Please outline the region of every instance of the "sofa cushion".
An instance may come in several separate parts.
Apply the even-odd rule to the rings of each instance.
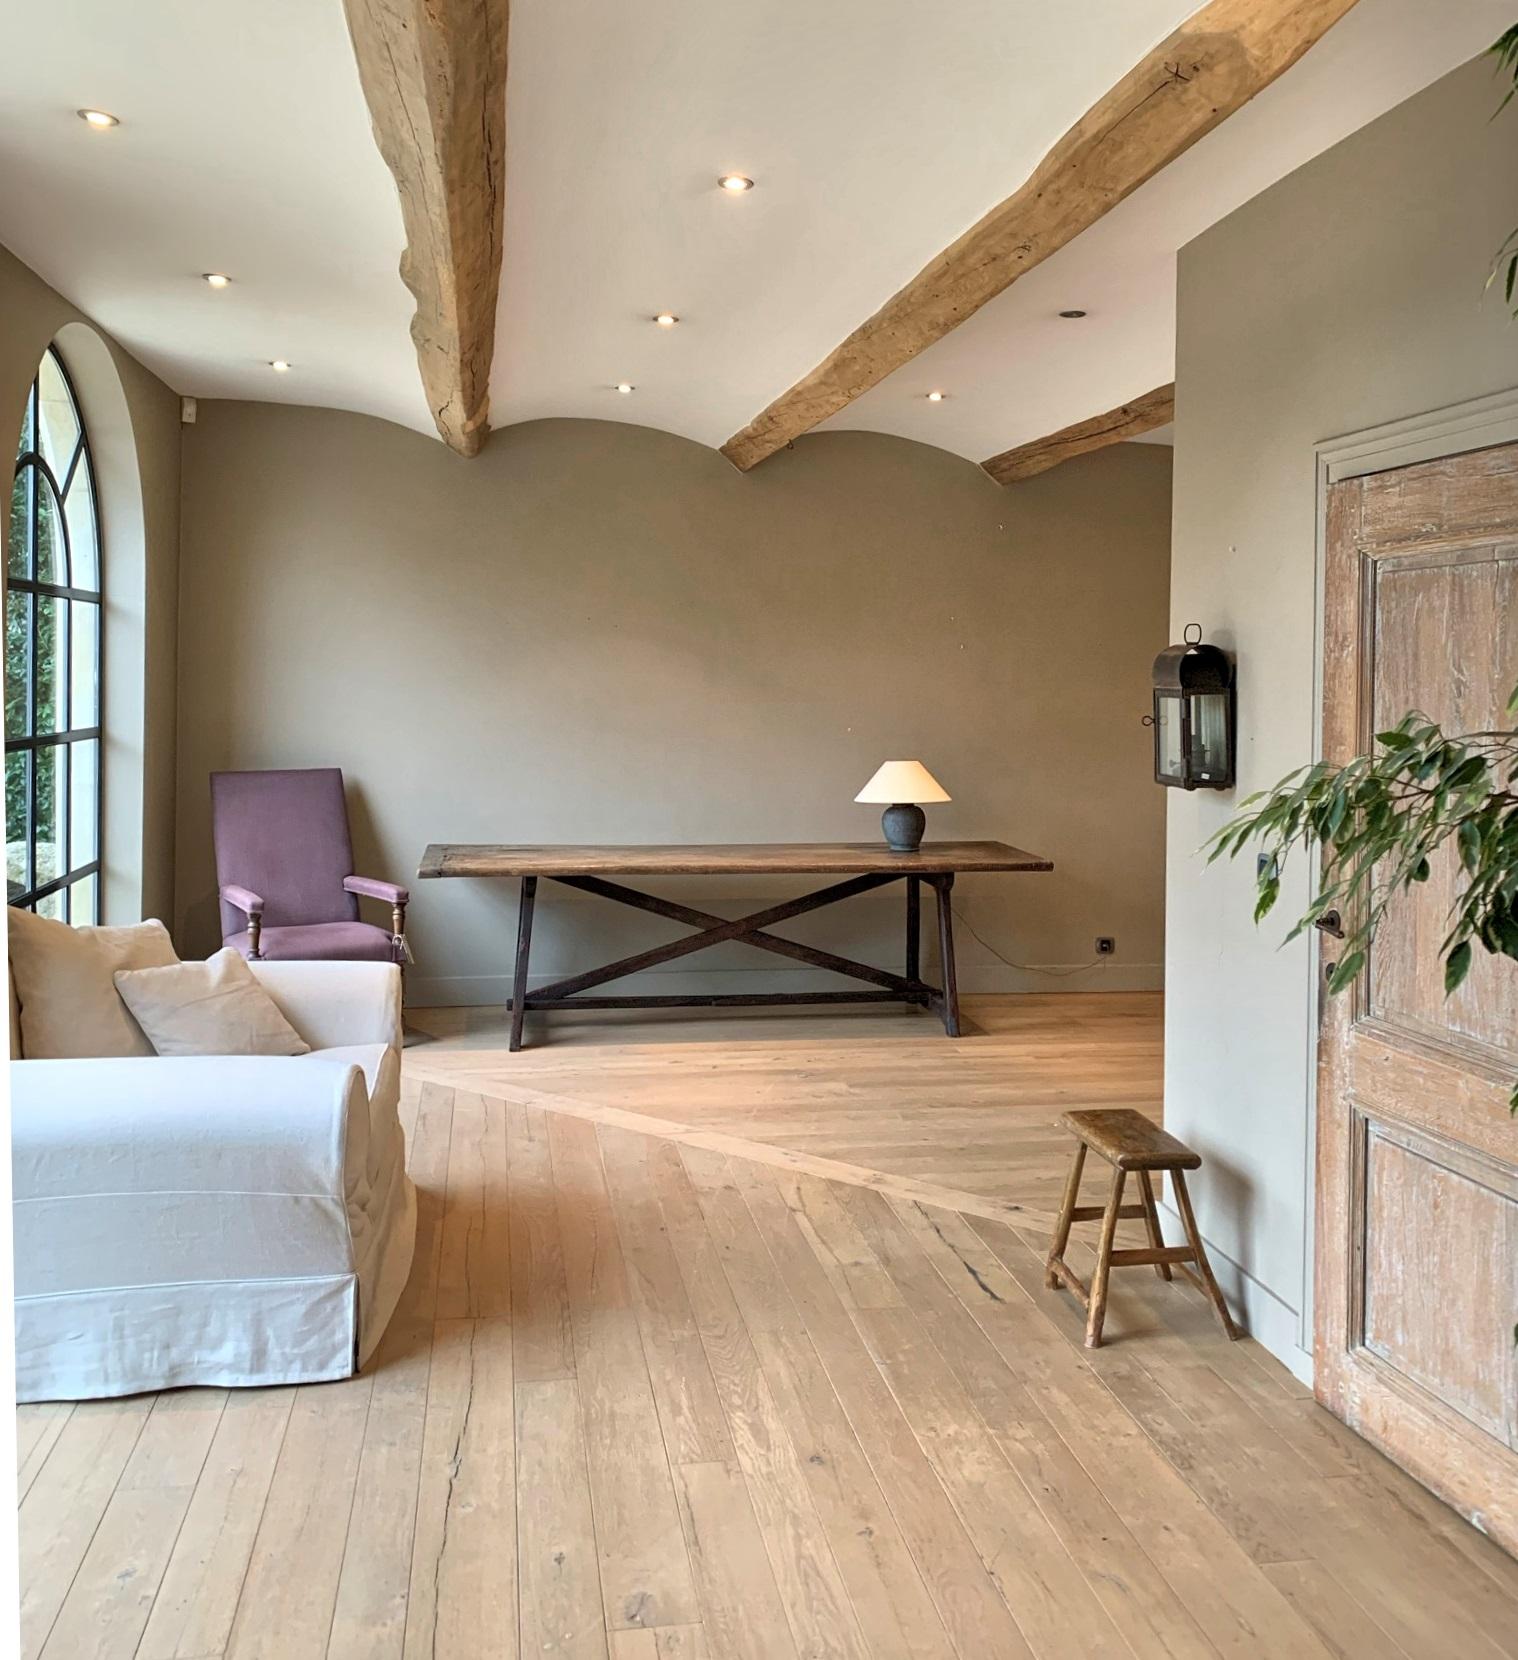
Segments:
[[[309,1045],[300,1037],[236,951],[224,948],[204,962],[183,962],[169,966],[120,971],[114,975],[115,987],[159,1056],[293,1056],[308,1053]]]
[[[155,919],[129,926],[73,926],[16,909],[8,910],[10,968],[20,1010],[20,1051],[28,1059],[87,1059],[154,1055],[154,1049],[118,994],[112,978],[117,971],[171,966],[179,961],[165,926]]]

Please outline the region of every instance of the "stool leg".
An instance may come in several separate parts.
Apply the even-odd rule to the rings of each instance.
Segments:
[[[1085,1346],[1089,1348],[1100,1348],[1106,1308],[1111,1259],[1126,1173],[1119,1167],[1114,1167],[1112,1186],[1102,1220],[1097,1258],[1091,1283]]]
[[[1238,1340],[1243,1334],[1233,1321],[1224,1298],[1211,1270],[1193,1212],[1183,1171],[1176,1169],[1171,1172],[1177,1204],[1188,1242],[1195,1255],[1195,1264],[1198,1276],[1209,1299],[1212,1303],[1227,1336],[1232,1340]]]
[[[1146,1226],[1150,1244],[1159,1250],[1164,1244],[1149,1170],[1141,1170],[1139,1174],[1141,1190],[1141,1200],[1145,1213]],[[1154,1265],[1156,1273],[1162,1280],[1169,1281],[1174,1277],[1168,1263],[1160,1262]]]
[[[1055,1261],[1061,1259],[1067,1246],[1072,1222],[1072,1214],[1076,1204],[1087,1149],[1085,1142],[1077,1142],[1063,1200],[1046,1260],[1045,1286],[1049,1288],[1058,1288],[1060,1281],[1053,1268]]]

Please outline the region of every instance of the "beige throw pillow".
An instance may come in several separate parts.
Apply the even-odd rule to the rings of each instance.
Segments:
[[[76,927],[16,909],[8,909],[9,957],[13,988],[20,1005],[21,1053],[28,1059],[151,1056],[153,1048],[123,1003],[112,981],[116,971],[172,966],[178,959],[165,926],[155,919],[129,926]]]
[[[236,949],[224,948],[204,962],[184,962],[171,966],[117,972],[115,986],[159,1056],[290,1056],[308,1053],[310,1048],[285,1018]]]

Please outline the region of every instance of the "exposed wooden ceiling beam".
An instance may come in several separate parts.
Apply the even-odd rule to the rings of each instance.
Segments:
[[[1170,383],[1116,408],[987,459],[981,466],[999,483],[1003,485],[1037,475],[1071,458],[1132,438],[1169,423],[1174,417],[1175,383]]]
[[[477,453],[488,429],[489,393],[501,264],[508,0],[343,0],[360,75],[380,152],[396,181],[407,242],[399,273],[418,304],[411,326],[423,383],[439,432],[450,447],[466,457]]]
[[[1357,0],[1210,0],[1117,83],[1064,135],[1019,189],[946,249],[812,371],[728,440],[721,453],[744,471],[847,405],[950,331],[1024,274],[1065,245],[1290,68]]]

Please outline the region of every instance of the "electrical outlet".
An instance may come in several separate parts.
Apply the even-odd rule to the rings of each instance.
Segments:
[[[1095,943],[1095,948],[1097,956],[1110,956],[1115,954],[1115,939],[1110,936],[1097,936]]]

